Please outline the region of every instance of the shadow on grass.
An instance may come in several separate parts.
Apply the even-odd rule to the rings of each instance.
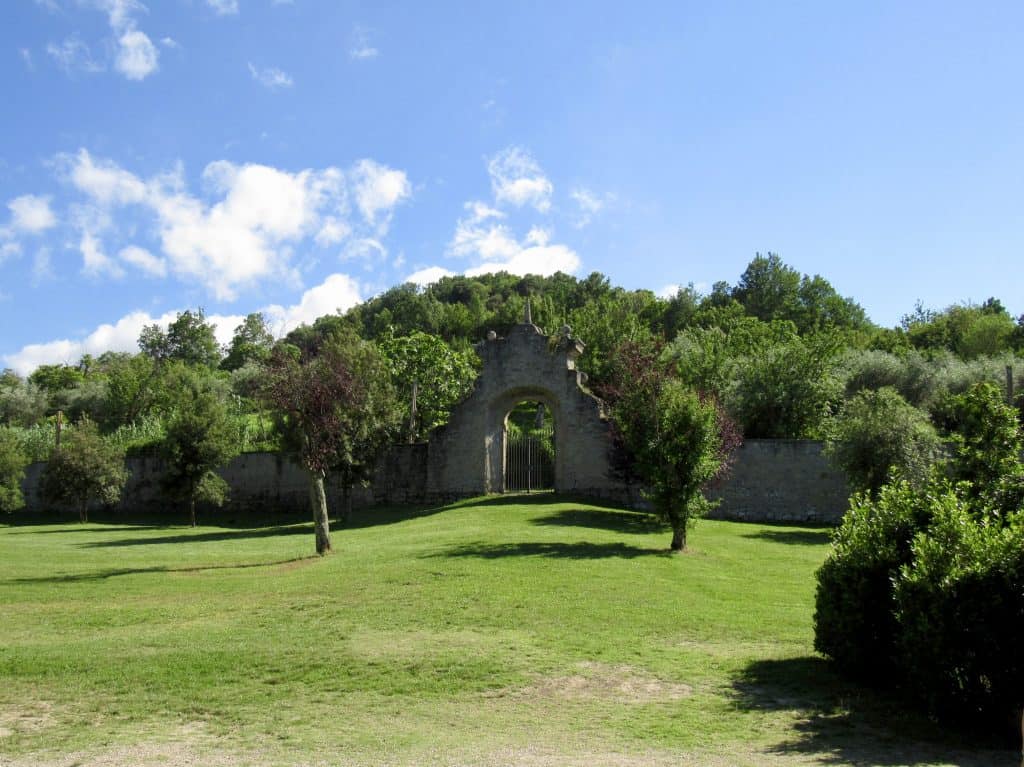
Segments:
[[[428,557],[461,557],[491,559],[499,559],[509,557],[541,557],[561,559],[581,559],[632,558],[647,556],[672,556],[671,552],[665,549],[642,548],[621,543],[598,543],[581,542],[571,543],[549,542],[522,542],[498,544],[471,544],[457,547]]]
[[[303,562],[319,560],[320,556],[310,556],[263,562],[252,563],[199,565],[184,567],[165,567],[119,568],[83,573],[20,578],[12,579],[7,582],[25,584],[92,582],[121,576],[154,573],[193,573],[206,571],[261,568],[290,565]]]
[[[827,544],[831,541],[833,528],[825,528],[817,530],[778,528],[763,530],[753,533],[744,534],[743,537],[761,539],[779,543],[797,545],[820,545]]]
[[[920,763],[937,763],[966,767],[1019,767],[1018,755],[991,741],[971,745],[963,734],[940,731],[936,725],[891,696],[859,686],[840,677],[825,660],[814,656],[777,660],[761,660],[749,664],[733,682],[734,704],[743,711],[797,711],[800,717],[794,728],[795,736],[768,748],[771,754],[813,756],[822,764],[889,767]]]
[[[207,542],[261,538],[289,535],[313,535],[313,525],[309,525],[235,530],[226,530],[215,532],[164,535],[141,538],[124,538],[112,540],[97,541],[79,544],[82,548],[114,548],[118,547]]]
[[[642,534],[664,532],[669,527],[652,514],[610,509],[603,510],[593,509],[565,509],[531,520],[532,524],[542,526],[555,526],[582,527],[607,530],[624,533]]]
[[[104,524],[98,529],[92,521],[86,525],[53,530],[39,530],[35,529],[19,530],[9,533],[11,535],[35,535],[68,534],[120,532],[135,532],[147,530],[169,529],[170,525],[140,524],[136,525],[112,525]]]

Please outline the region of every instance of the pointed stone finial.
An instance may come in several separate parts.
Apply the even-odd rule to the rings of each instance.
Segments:
[[[524,319],[524,324],[532,324],[532,320],[530,300],[527,298],[525,302]]]

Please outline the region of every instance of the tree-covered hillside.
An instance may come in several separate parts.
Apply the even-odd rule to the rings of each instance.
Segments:
[[[25,379],[7,369],[0,377],[0,426],[15,429],[30,457],[45,458],[53,442],[58,410],[65,428],[86,415],[111,439],[130,449],[160,442],[176,408],[175,388],[184,368],[206,378],[228,407],[240,445],[248,451],[277,445],[273,424],[257,396],[265,378],[263,366],[276,342],[312,352],[344,325],[380,347],[406,401],[415,377],[430,411],[426,421],[411,426],[417,439],[446,418],[447,408],[467,391],[473,374],[473,345],[493,330],[502,335],[523,318],[525,301],[530,300],[533,321],[551,334],[567,326],[587,347],[579,363],[598,394],[609,381],[612,353],[626,341],[655,352],[670,363],[684,383],[720,401],[747,437],[823,437],[845,401],[862,391],[891,387],[907,402],[926,413],[938,428],[949,428],[947,400],[982,379],[1005,386],[1005,367],[1012,366],[1019,390],[1024,376],[1024,316],[1014,319],[996,298],[934,310],[917,305],[894,329],[874,325],[854,298],[841,296],[823,276],[800,274],[775,254],[756,255],[734,284],[718,281],[706,295],[689,286],[664,299],[647,290],[617,288],[601,273],[579,278],[560,273],[547,277],[498,274],[446,277],[424,288],[411,284],[396,286],[342,314],[328,315],[275,341],[259,313],[248,316],[226,348],[219,348],[202,310],[185,311],[166,329],[151,325],[140,336],[138,353],[110,352],[61,365],[42,365]]]

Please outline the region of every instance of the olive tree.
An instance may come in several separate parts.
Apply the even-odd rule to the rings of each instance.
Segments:
[[[894,388],[884,387],[877,390],[862,390],[845,403],[830,430],[825,452],[844,473],[854,491],[866,491],[875,496],[894,470],[916,487],[923,485],[932,466],[941,454],[941,441],[926,413],[912,406]]]
[[[383,448],[394,432],[399,415],[394,390],[384,361],[374,344],[361,340],[350,328],[339,327],[315,348],[303,350],[289,344],[279,344],[268,361],[262,397],[275,411],[286,449],[309,475],[310,498],[314,522],[317,554],[324,555],[331,551],[329,520],[324,481],[329,470],[339,473],[345,496],[343,518],[350,515],[352,487],[369,476]]]

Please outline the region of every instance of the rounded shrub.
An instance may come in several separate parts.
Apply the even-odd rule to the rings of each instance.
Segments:
[[[941,719],[972,724],[1009,734],[1015,729],[1024,701],[1024,643],[1020,642],[1024,619],[1024,515],[1018,513],[1004,526],[978,524],[965,503],[945,503],[938,509],[930,530],[913,542],[913,562],[904,567],[894,593],[899,636],[897,651],[907,688]]]
[[[826,446],[826,453],[845,474],[853,489],[876,494],[894,470],[917,487],[922,486],[941,451],[940,438],[925,413],[912,406],[892,387],[884,387],[875,391],[861,390],[846,403],[833,423]]]
[[[897,626],[894,611],[894,580],[911,559],[913,538],[926,526],[929,517],[927,496],[921,496],[905,479],[883,486],[875,500],[866,494],[855,494],[851,499],[851,506],[834,535],[831,552],[818,572],[814,621],[815,649],[833,659],[841,670],[869,680],[886,679],[895,668]]]

